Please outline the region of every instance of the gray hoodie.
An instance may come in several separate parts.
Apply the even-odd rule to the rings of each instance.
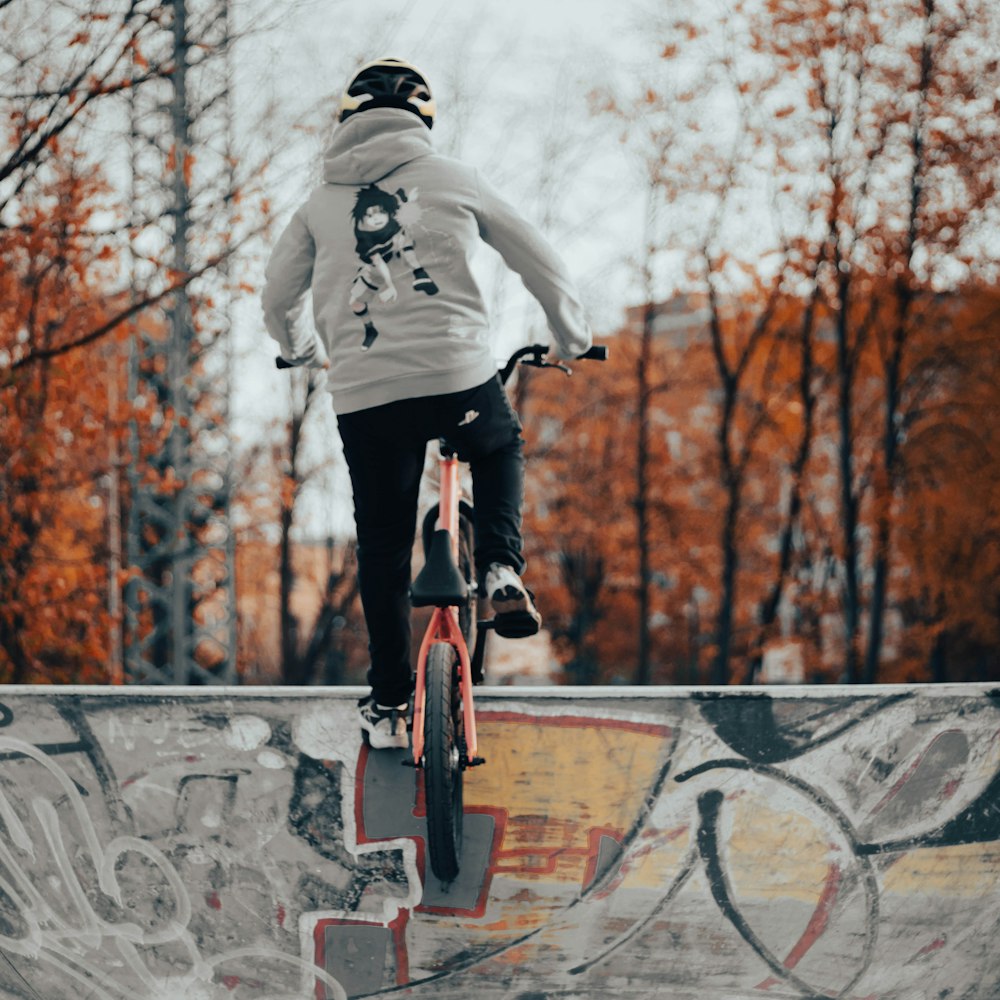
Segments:
[[[479,239],[493,246],[541,304],[561,356],[574,357],[591,347],[591,334],[566,267],[543,237],[491,188],[477,170],[434,152],[429,131],[415,115],[405,110],[386,108],[358,113],[337,127],[324,159],[324,181],[294,215],[277,242],[267,266],[263,302],[266,327],[287,360],[316,367],[330,360],[329,384],[336,412],[346,413],[402,399],[460,391],[482,384],[497,373],[487,312],[470,265]],[[299,321],[305,299],[311,288],[315,331]]]

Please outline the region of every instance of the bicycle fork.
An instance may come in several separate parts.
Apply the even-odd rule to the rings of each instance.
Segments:
[[[462,702],[465,747],[462,764],[463,768],[483,763],[482,759],[477,757],[478,745],[472,691],[471,661],[467,647],[458,625],[456,609],[449,607],[441,607],[434,610],[431,622],[424,636],[419,653],[420,668],[417,672],[414,697],[413,738],[413,759],[416,766],[420,766],[424,749],[424,723],[426,694],[424,665],[434,642],[442,642],[450,645],[459,658],[459,686]]]

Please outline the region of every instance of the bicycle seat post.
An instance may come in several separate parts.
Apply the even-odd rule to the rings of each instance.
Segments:
[[[438,529],[447,530],[451,536],[453,553],[456,563],[458,558],[458,535],[460,490],[457,452],[443,438],[440,442],[440,457],[439,512]]]

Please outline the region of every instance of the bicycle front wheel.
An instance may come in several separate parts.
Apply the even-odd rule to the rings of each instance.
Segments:
[[[458,874],[462,843],[463,819],[463,797],[461,755],[462,728],[456,669],[457,654],[450,644],[438,641],[432,645],[427,658],[424,733],[424,775],[429,857],[432,871],[443,882],[452,882]]]

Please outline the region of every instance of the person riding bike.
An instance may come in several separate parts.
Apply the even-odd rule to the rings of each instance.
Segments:
[[[475,559],[480,591],[490,598],[498,634],[527,635],[540,627],[540,617],[522,580],[523,431],[498,377],[487,310],[473,274],[472,257],[481,240],[495,248],[541,305],[561,356],[578,357],[592,346],[591,332],[567,269],[549,243],[474,168],[435,152],[431,139],[436,104],[423,74],[408,62],[384,57],[363,66],[352,76],[341,98],[337,124],[324,158],[323,181],[294,214],[271,253],[262,300],[266,327],[288,363],[326,369],[353,490],[360,594],[369,636],[371,694],[359,703],[360,722],[374,748],[407,746],[405,718],[412,687],[409,589],[419,490],[427,442],[444,437],[471,466],[474,499]],[[315,328],[299,322],[306,296],[311,290]]]

